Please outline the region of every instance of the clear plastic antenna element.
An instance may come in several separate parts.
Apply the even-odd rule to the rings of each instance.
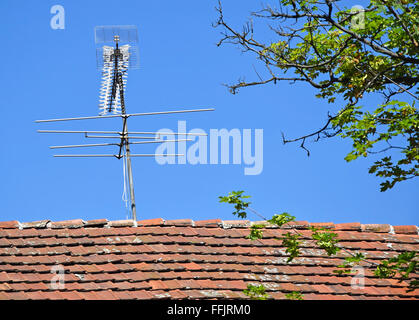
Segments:
[[[114,40],[114,36],[119,36],[120,43],[125,43],[138,44],[138,33],[136,25],[111,25],[109,26],[95,26],[95,40],[96,44],[112,44]]]
[[[102,73],[102,81],[100,91],[99,105],[100,115],[115,114],[125,114],[124,94],[128,69],[138,68],[138,41],[137,28],[134,26],[100,26],[95,28],[95,39],[96,45],[100,45],[97,49],[97,65],[101,67]]]
[[[128,69],[139,69],[139,59],[138,36],[138,31],[136,25],[117,25],[115,26],[95,26],[95,37],[97,60],[97,68],[101,71],[104,63],[103,56],[103,50],[104,46],[108,46],[115,47],[115,36],[117,36],[120,45],[129,44],[129,58]]]
[[[125,91],[128,66],[129,62],[129,45],[124,45],[118,48],[119,57],[115,54],[116,49],[109,46],[103,46],[103,56],[102,79],[99,100],[99,115],[106,115],[110,113],[117,114],[121,114],[121,105],[123,105],[123,92]],[[119,58],[119,61],[114,61]]]

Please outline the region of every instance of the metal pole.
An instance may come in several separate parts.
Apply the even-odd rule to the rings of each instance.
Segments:
[[[127,118],[123,117],[123,134],[121,139],[125,145],[126,157],[127,163],[128,183],[129,181],[130,197],[131,203],[132,219],[135,221],[137,221],[136,209],[135,198],[132,170],[129,142],[127,134],[128,133],[127,124]],[[125,107],[126,106],[122,105],[123,107],[121,108],[122,114],[125,114]]]
[[[124,117],[122,118],[123,124],[123,135],[120,141],[125,143],[125,150],[127,165],[127,170],[129,183],[130,193],[132,220],[137,221],[136,209],[134,187],[133,182],[132,167],[131,163],[130,150],[128,136],[127,121],[125,104],[124,99],[124,90],[122,76],[119,72],[118,67],[119,50],[118,46],[119,36],[115,36],[114,39],[116,43],[116,48],[114,74],[114,79],[113,84],[115,89],[119,84],[119,90],[121,106],[121,112]]]
[[[130,192],[131,205],[132,217],[134,221],[137,221],[136,210],[135,198],[133,181],[132,170],[130,154],[130,150],[129,145],[128,138],[126,138],[126,148],[127,166],[128,176]]]

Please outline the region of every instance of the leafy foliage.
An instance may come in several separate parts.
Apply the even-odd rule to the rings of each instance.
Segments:
[[[228,196],[220,196],[219,198],[219,202],[221,203],[225,203],[234,204],[235,208],[235,210],[232,214],[236,215],[241,218],[246,218],[247,216],[245,209],[249,207],[250,202],[246,202],[241,199],[251,198],[248,196],[241,195],[245,192],[243,191],[233,191],[228,194]]]
[[[379,153],[393,149],[400,149],[403,156],[398,161],[392,160],[392,156],[387,156],[375,162],[369,169],[369,173],[375,173],[378,177],[391,178],[381,183],[381,192],[391,188],[398,182],[413,178],[419,174],[419,113],[414,104],[410,105],[408,103],[399,101],[392,101],[382,105],[372,113],[359,111],[362,107],[357,107],[347,108],[342,114],[335,118],[332,122],[341,128],[342,132],[342,137],[350,137],[353,141],[353,149],[344,159],[349,162],[356,159],[361,156],[365,157],[369,154]],[[407,146],[401,147],[391,144],[392,139],[401,136],[406,136]],[[380,144],[384,144],[380,151],[372,151],[375,145]]]
[[[414,272],[419,269],[416,258],[418,256],[417,252],[403,252],[397,256],[386,260],[381,261],[380,265],[375,269],[375,275],[381,278],[392,278],[399,274],[400,276],[399,282],[400,282],[409,278],[410,273]],[[414,280],[410,282],[409,290],[413,290],[419,287],[419,284],[417,280]]]
[[[353,268],[366,258],[364,254],[358,252],[353,255],[354,256],[346,257],[344,261],[341,265],[338,265],[338,268],[341,268],[333,271],[333,272],[338,274],[341,275],[345,274],[349,274],[353,272]]]
[[[223,29],[222,38],[217,45],[227,43],[237,45],[245,52],[253,53],[266,69],[264,77],[257,72],[258,80],[249,82],[242,80],[228,86],[233,94],[243,87],[283,82],[304,82],[315,88],[317,97],[332,105],[325,124],[318,130],[294,139],[283,139],[283,143],[301,142],[300,146],[309,153],[304,143],[310,138],[319,139],[339,136],[352,141],[352,148],[345,158],[349,162],[364,156],[375,160],[368,172],[384,179],[380,190],[385,191],[393,187],[396,183],[419,176],[419,114],[415,104],[419,97],[419,2],[415,0],[371,0],[367,8],[341,8],[337,0],[279,0],[279,7],[266,5],[260,11],[252,13],[252,20],[264,21],[273,33],[273,37],[262,37],[275,40],[269,42],[258,39],[251,21],[240,32],[227,23],[224,17],[221,4],[218,8],[219,18],[215,26]],[[368,96],[379,98],[373,103],[364,100]],[[377,154],[381,154],[383,158],[376,160]]]
[[[291,261],[300,255],[300,248],[303,240],[314,241],[317,246],[325,251],[330,256],[336,255],[341,250],[337,234],[329,231],[325,228],[311,227],[311,237],[305,236],[292,228],[293,232],[288,232],[278,239],[283,241],[281,245],[285,247],[288,255],[287,263],[293,262]],[[418,253],[414,251],[410,252],[404,252],[395,257],[382,261],[376,268],[375,275],[380,278],[393,278],[399,275],[399,281],[409,280],[408,292],[419,288],[419,281],[415,279],[409,279],[411,272],[416,273],[419,269],[417,261]],[[233,213],[238,215],[243,218],[247,217],[246,209],[251,209],[249,206],[250,202],[243,201],[242,198],[248,198],[251,196],[243,196],[244,191],[233,191],[227,196],[219,196],[220,202],[234,204],[235,211]],[[345,258],[342,264],[338,265],[338,269],[332,271],[339,275],[349,274],[354,270],[353,268],[363,262],[369,263],[364,254],[359,252],[352,253],[345,249],[351,255]],[[256,286],[249,284],[244,292],[247,295],[252,299],[264,300],[268,298],[263,285]],[[295,220],[294,216],[285,212],[281,214],[276,214],[270,219],[266,221],[269,223],[281,227],[285,224]],[[246,237],[251,240],[263,239],[263,228],[266,226],[262,224],[253,224],[250,229],[250,234]],[[303,300],[303,296],[300,292],[294,291],[285,295],[287,299],[298,300]]]
[[[336,233],[328,232],[323,228],[311,228],[313,232],[312,235],[312,239],[316,241],[316,244],[320,247],[318,248],[324,249],[329,256],[334,255],[339,251],[340,251],[340,249],[337,245],[338,242]]]
[[[281,214],[275,214],[272,218],[268,220],[268,222],[279,227],[281,227],[285,224],[290,222],[295,221],[295,217],[285,212]]]
[[[262,239],[263,235],[263,233],[261,229],[265,226],[263,225],[258,225],[256,224],[251,226],[250,234],[246,237],[252,240]]]
[[[253,300],[265,300],[268,298],[268,294],[265,292],[266,290],[264,286],[262,285],[257,286],[250,284],[248,284],[247,287],[243,292]]]
[[[304,300],[302,295],[301,292],[295,291],[293,291],[293,292],[285,294],[286,298],[290,300]]]
[[[291,262],[294,258],[299,256],[300,252],[300,251],[299,247],[301,243],[301,241],[297,240],[301,237],[298,233],[292,234],[288,231],[283,238],[282,240],[282,244],[285,248],[286,246],[286,251],[289,255],[287,262]]]

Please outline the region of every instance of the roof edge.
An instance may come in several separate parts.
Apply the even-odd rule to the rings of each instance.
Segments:
[[[49,220],[43,220],[30,222],[8,221],[0,221],[0,229],[65,229],[88,228],[108,228],[131,227],[147,227],[158,226],[171,227],[178,226],[198,228],[222,228],[226,229],[237,228],[249,228],[253,225],[262,225],[266,228],[279,228],[277,226],[270,224],[265,221],[233,220],[223,220],[219,219],[203,220],[196,221],[189,219],[165,220],[160,218],[135,221],[133,220],[122,220],[110,221],[106,219],[85,220],[79,219],[59,221],[54,222]],[[330,230],[339,231],[351,231],[381,233],[419,235],[419,228],[415,225],[404,225],[394,226],[387,224],[362,224],[358,222],[350,223],[340,223],[336,224],[331,222],[323,223],[310,223],[306,221],[293,221],[282,226],[281,229],[308,229],[311,227],[323,227]]]

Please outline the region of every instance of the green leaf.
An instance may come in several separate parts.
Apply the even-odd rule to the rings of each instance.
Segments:
[[[267,293],[265,292],[266,290],[264,286],[262,285],[257,286],[250,284],[248,284],[246,289],[243,291],[245,295],[249,296],[252,300],[265,300],[269,297]]]
[[[313,229],[311,229],[315,231],[312,234],[312,239],[315,240],[317,245],[322,249],[324,249],[329,256],[334,255],[339,251],[341,250],[337,245],[338,241],[336,233],[329,232],[320,230]]]
[[[332,271],[340,275],[347,274],[353,273],[351,272],[356,271],[352,269],[357,265],[358,265],[366,258],[364,254],[362,253],[357,252],[351,256],[345,258],[343,264],[336,266],[340,269],[334,270]]]
[[[418,253],[414,251],[408,251],[401,253],[397,256],[386,260],[382,260],[375,270],[374,274],[380,278],[393,278],[399,275],[399,282],[404,280],[408,280],[411,273],[416,273],[419,271],[418,264],[416,260]],[[418,283],[416,279],[411,279],[409,284],[408,291],[414,290],[418,287]]]
[[[345,159],[348,163],[361,158],[371,159],[369,173],[380,179],[381,191],[387,191],[399,183],[419,176],[419,110],[415,106],[419,93],[419,1],[407,0],[372,0],[361,14],[352,8],[338,7],[335,1],[301,0],[280,0],[278,7],[265,6],[251,17],[258,16],[258,24],[264,25],[273,33],[267,34],[261,33],[260,40],[250,24],[239,30],[226,24],[221,9],[217,27],[223,28],[223,37],[219,44],[227,43],[236,45],[244,52],[252,53],[266,67],[267,78],[260,77],[249,82],[242,80],[228,87],[234,93],[240,88],[271,83],[287,84],[296,82],[305,84],[313,88],[313,96],[341,110],[329,115],[327,125],[321,124],[319,131],[304,132],[301,136],[283,143],[297,143],[307,151],[308,137],[315,137],[315,141],[338,136],[351,143]],[[392,155],[393,159],[390,163],[384,160],[386,155]],[[271,20],[281,23],[277,26],[271,26]],[[377,45],[386,49],[377,51]],[[384,97],[385,103],[376,103]],[[297,24],[298,32],[294,31]]]
[[[295,217],[285,212],[281,214],[275,214],[272,218],[268,220],[268,222],[274,225],[276,225],[280,227],[287,223],[292,222],[290,221],[295,221]]]
[[[245,196],[243,195],[244,191],[232,191],[226,196],[219,196],[219,201],[220,203],[224,203],[233,204],[235,209],[236,210],[232,213],[243,219],[247,217],[247,214],[245,210],[247,209],[250,203],[250,202],[243,201],[242,199],[250,198],[250,196]]]
[[[248,239],[253,240],[262,239],[263,235],[263,233],[261,229],[265,226],[263,225],[252,225],[251,228],[250,233],[247,237]]]
[[[286,247],[286,251],[289,255],[288,260],[287,258],[287,263],[291,262],[294,258],[299,256],[300,252],[299,247],[301,243],[302,242],[297,239],[301,238],[299,234],[292,234],[288,232],[283,236],[282,241],[282,246]]]
[[[293,292],[285,294],[286,298],[290,300],[304,300],[302,295],[301,292],[295,291],[293,291]]]

